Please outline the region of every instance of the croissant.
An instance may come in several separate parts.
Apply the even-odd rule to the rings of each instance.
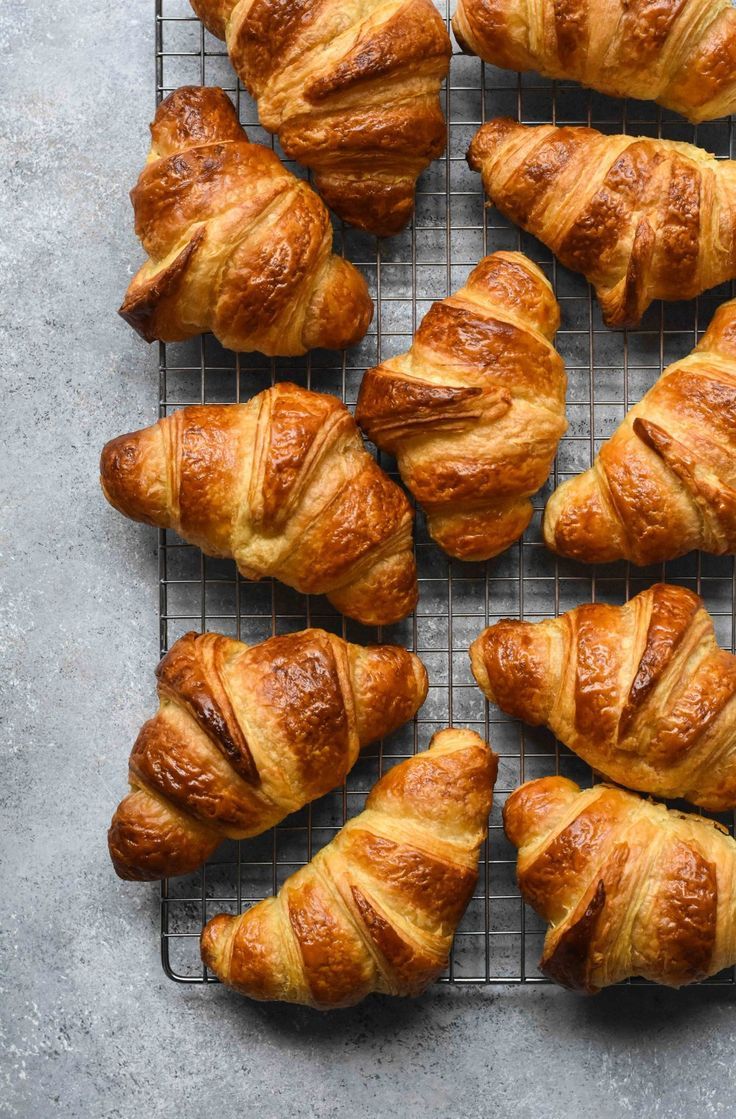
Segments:
[[[312,169],[315,186],[332,209],[347,222],[381,236],[397,233],[411,219],[417,177],[445,148],[446,127],[439,100],[440,85],[447,75],[452,48],[445,24],[431,0],[192,0],[192,6],[209,31],[226,42],[233,66],[257,104],[261,124],[278,137],[285,154]]]
[[[502,68],[538,72],[549,78],[574,80],[608,95],[652,100],[689,118],[694,123],[736,113],[736,14],[729,0],[685,0],[664,6],[620,0],[598,4],[576,5],[570,1],[523,6],[511,0],[460,0],[452,23],[456,38],[464,50]]]
[[[243,404],[188,406],[143,430],[111,440],[101,452],[101,484],[106,498],[116,509],[135,520],[173,530],[210,555],[234,558],[242,575],[253,580],[269,574],[305,594],[325,594],[338,610],[368,625],[398,621],[412,611],[417,601],[416,570],[412,545],[412,510],[406,497],[366,451],[352,416],[338,399],[281,382]]]
[[[506,835],[519,850],[517,873],[522,896],[549,925],[540,968],[550,978],[568,988],[587,994],[636,975],[674,988],[703,979],[736,963],[736,842],[714,821],[670,810],[622,790],[601,784],[582,792],[576,784],[562,777],[547,777],[524,784],[511,795],[503,810]]]
[[[124,879],[147,880],[191,872],[201,865],[225,837],[244,838],[262,833],[291,813],[342,783],[366,744],[391,732],[415,714],[427,694],[427,675],[419,659],[402,648],[389,645],[363,648],[317,628],[270,639],[251,647],[223,635],[189,633],[176,642],[157,668],[159,712],[143,726],[130,756],[129,777],[133,791],[117,807],[109,833],[109,849],[116,872]]]
[[[475,888],[480,847],[485,838],[498,760],[477,735],[469,730],[448,729],[435,734],[428,750],[390,769],[370,792],[364,811],[352,819],[308,864],[286,879],[277,896],[260,902],[239,916],[217,915],[206,925],[201,940],[203,962],[225,983],[251,998],[301,1003],[322,1009],[353,1005],[370,993],[416,996],[446,968],[453,935]]]
[[[720,307],[701,342],[689,356],[669,366],[655,385],[630,412],[612,437],[601,448],[592,468],[562,484],[553,494],[546,507],[543,530],[546,544],[557,553],[587,562],[610,562],[624,557],[640,565],[658,563],[696,549],[718,554],[736,551],[736,299]]]
[[[136,232],[149,258],[130,283],[119,314],[146,340],[178,341],[211,330],[223,345],[237,351],[258,350],[267,355],[299,355],[314,347],[344,348],[364,337],[374,309],[364,279],[353,266],[332,252],[333,233],[327,209],[309,186],[286,170],[272,150],[249,142],[230,100],[220,88],[183,87],[162,101],[151,127],[152,144],[147,163],[132,194]]]
[[[719,160],[693,145],[657,139],[603,134],[586,127],[525,126],[503,117],[483,126],[472,140],[467,157],[471,169],[482,172],[485,191],[501,212],[549,246],[564,266],[583,274],[595,287],[606,324],[613,327],[636,325],[653,299],[692,299],[701,292],[736,276],[736,161]]]
[[[430,535],[450,554],[466,560],[484,560],[499,553],[521,535],[532,517],[531,496],[545,481],[566,423],[564,416],[566,380],[563,361],[550,343],[559,324],[559,308],[550,286],[540,270],[520,253],[497,252],[481,261],[459,292],[433,305],[420,326],[408,353],[391,358],[365,375],[355,417],[371,440],[397,457],[402,479],[427,512]]]
[[[583,605],[557,618],[538,623],[504,620],[488,628],[473,642],[470,652],[473,675],[486,696],[505,712],[530,724],[547,726],[562,742],[608,779],[661,797],[684,798],[715,812],[736,806],[736,657],[716,645],[712,621],[699,597],[685,587],[660,584],[646,590],[621,607],[599,603]]]

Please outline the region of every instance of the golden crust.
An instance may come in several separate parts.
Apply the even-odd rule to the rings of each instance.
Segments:
[[[504,807],[504,823],[508,837],[519,849],[517,877],[523,897],[549,925],[540,967],[550,978],[586,994],[636,975],[676,988],[702,979],[736,963],[736,842],[716,824],[701,817],[674,812],[616,788],[601,784],[583,792],[572,782],[559,776],[529,782],[512,794]]]
[[[736,113],[736,13],[728,0],[608,0],[594,5],[590,0],[567,0],[522,6],[510,0],[460,0],[452,23],[455,34],[464,51],[476,54],[493,65],[518,70],[532,70],[552,78],[572,79],[608,95],[652,100],[689,118],[695,123]]]
[[[564,412],[566,380],[564,366],[551,341],[559,324],[559,309],[550,287],[540,270],[520,253],[497,252],[483,259],[457,293],[433,305],[420,325],[409,352],[393,358],[365,373],[355,417],[372,442],[396,455],[403,481],[427,512],[429,533],[449,553],[465,560],[483,560],[501,552],[524,531],[532,515],[531,496],[546,480],[559,440],[566,427]]]
[[[603,604],[585,604],[558,618],[535,624],[506,620],[488,628],[474,641],[470,651],[473,675],[486,696],[506,712],[529,723],[547,725],[560,740],[606,778],[661,797],[684,798],[709,810],[722,811],[736,806],[736,657],[717,646],[710,617],[697,595],[683,587],[658,584],[619,607]]]
[[[353,1005],[371,992],[409,996],[418,994],[445,969],[455,929],[471,897],[476,882],[480,846],[485,838],[498,760],[477,735],[468,730],[449,729],[435,734],[428,750],[390,769],[371,791],[363,813],[353,818],[309,863],[286,880],[276,897],[260,902],[240,916],[217,915],[202,932],[202,960],[224,983],[255,999],[284,999],[324,1009]]]
[[[212,32],[226,40],[232,64],[258,105],[261,124],[277,135],[286,154],[312,169],[316,187],[333,210],[349,223],[383,237],[398,232],[411,219],[417,177],[444,149],[446,127],[439,100],[439,88],[448,71],[451,47],[445,24],[430,0],[191,0],[195,11]]]
[[[332,229],[326,208],[307,184],[290,174],[271,150],[249,142],[228,96],[218,88],[182,87],[161,102],[151,127],[152,143],[146,166],[131,194],[135,215],[136,231],[149,258],[129,286],[120,314],[147,340],[177,341],[210,330],[231,350],[258,350],[269,355],[298,355],[313,347],[344,348],[363,338],[374,311],[364,279],[349,263],[332,253]]]
[[[470,168],[482,172],[485,191],[500,211],[547,244],[565,266],[584,274],[595,287],[606,324],[616,327],[636,325],[653,299],[687,299],[736,276],[736,161],[717,159],[693,145],[657,139],[605,135],[586,127],[525,126],[504,117],[482,126],[467,151]]]
[[[543,526],[546,544],[555,552],[585,562],[609,562],[624,558],[641,565],[663,562],[696,549],[722,555],[736,550],[736,299],[721,306],[702,340],[691,354],[669,366],[645,396],[628,414],[616,432],[601,448],[592,468],[555,489],[546,507]]]
[[[101,485],[111,505],[133,519],[172,529],[210,555],[234,557],[242,574],[254,580],[270,574],[303,593],[326,594],[339,610],[367,624],[387,624],[405,617],[417,603],[417,580],[412,544],[412,509],[402,490],[380,469],[363,444],[352,416],[338,399],[281,382],[242,405],[210,405],[186,407],[146,429],[111,440],[101,452]]]
[[[187,634],[176,642],[157,669],[160,710],[142,729],[131,753],[129,775],[133,791],[118,806],[109,833],[109,850],[117,873],[123,878],[145,880],[194,871],[225,837],[238,838],[257,835],[342,782],[364,745],[391,732],[414,715],[427,693],[427,674],[418,658],[395,646],[359,647],[318,629],[272,638],[252,648],[224,636]]]

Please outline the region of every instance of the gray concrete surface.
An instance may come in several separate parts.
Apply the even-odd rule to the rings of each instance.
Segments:
[[[325,1017],[288,1007],[252,1005],[220,989],[184,988],[165,980],[158,961],[156,888],[118,883],[108,864],[104,830],[124,784],[125,759],[135,731],[152,703],[151,670],[157,654],[155,535],[125,522],[106,507],[97,488],[97,455],[106,437],[155,417],[155,358],[113,313],[137,255],[125,192],[137,173],[153,98],[151,0],[43,3],[39,0],[5,0],[0,11],[2,164],[0,263],[3,388],[2,553],[2,873],[0,892],[2,938],[0,1115],[105,1119],[259,1115],[264,1119],[306,1116],[496,1117],[555,1119],[560,1116],[733,1116],[734,996],[725,989],[674,994],[656,990],[614,991],[587,1002],[552,989],[434,990],[415,1004],[374,999],[356,1010]]]

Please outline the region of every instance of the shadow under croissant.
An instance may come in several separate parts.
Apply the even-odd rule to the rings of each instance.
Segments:
[[[736,985],[717,987],[705,984],[678,991],[647,983],[622,984],[605,990],[595,997],[584,998],[552,984],[534,985],[534,990],[519,984],[511,987],[478,985],[458,986],[435,982],[421,997],[401,1000],[387,995],[371,995],[355,1006],[328,1012],[294,1004],[255,1001],[238,997],[221,984],[213,984],[209,992],[210,1012],[220,1020],[226,1014],[230,1028],[246,1042],[256,1024],[260,1037],[265,1032],[276,1038],[307,1035],[310,1046],[329,1045],[348,1034],[356,1042],[362,1035],[403,1036],[408,1043],[410,1030],[434,1031],[457,1025],[457,1014],[469,1015],[477,1031],[484,1015],[490,1031],[498,1020],[487,1013],[492,1004],[511,1021],[528,1022],[530,1018],[544,1021],[554,1013],[555,1032],[573,1039],[595,1033],[600,1040],[612,1039],[621,1044],[637,1041],[656,1027],[659,1039],[665,1041],[670,1033],[677,1034],[683,1021],[696,1022],[712,1013],[714,1006],[736,1005]]]
[[[256,1022],[260,1035],[264,1029],[272,1031],[275,1038],[285,1033],[298,1035],[308,1030],[311,1045],[319,1038],[331,1044],[348,1029],[354,1039],[360,1030],[385,1031],[389,1027],[398,1034],[410,1028],[416,1021],[427,1015],[427,1002],[432,990],[449,993],[448,986],[437,984],[423,995],[413,999],[398,998],[388,995],[371,995],[352,1007],[324,1010],[286,1002],[263,1002],[242,997],[222,984],[216,983],[210,986],[211,1004],[219,1020],[226,1013],[234,1030],[242,1031],[243,1041],[250,1035]]]
[[[671,1030],[676,1032],[684,1019],[694,1026],[698,1018],[711,1016],[715,1005],[736,1005],[736,984],[717,985],[706,982],[677,990],[642,981],[633,981],[608,988],[594,997],[586,998],[567,993],[572,1009],[571,1028],[578,1032],[592,1028],[608,1035],[614,1034],[621,1038],[646,1036],[655,1025],[661,1036]],[[566,1012],[570,1012],[571,1006],[566,1006]]]

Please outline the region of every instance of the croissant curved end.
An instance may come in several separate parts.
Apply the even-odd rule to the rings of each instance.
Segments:
[[[197,16],[211,34],[224,41],[226,37],[227,23],[234,9],[237,5],[238,0],[191,0],[192,8]]]
[[[543,623],[536,624],[512,619],[503,619],[482,632],[470,647],[471,666],[475,679],[487,698],[507,714],[535,725],[542,724],[546,720],[550,675],[549,636]]]
[[[560,816],[580,792],[579,785],[565,777],[551,776],[526,782],[513,792],[503,807],[503,821],[506,837],[519,849],[524,847],[549,830],[554,820]]]
[[[164,527],[168,521],[168,506],[166,488],[166,467],[163,444],[158,437],[157,424],[153,427],[122,435],[110,440],[102,450],[100,461],[100,484],[106,500],[117,510],[132,519],[147,524]]]
[[[543,520],[543,537],[547,548],[560,555],[589,563],[610,563],[624,557],[627,553],[620,526],[614,519],[604,500],[594,470],[590,469],[562,483],[553,493],[546,505]]]
[[[208,969],[217,974],[222,969],[223,956],[235,917],[222,913],[215,915],[207,924],[200,935],[200,949],[203,962]]]
[[[327,282],[318,287],[310,304],[303,341],[306,350],[314,348],[345,349],[358,343],[364,336],[373,318],[374,306],[364,277],[354,266],[343,258],[335,256],[326,274]]]
[[[359,738],[362,744],[381,739],[411,718],[425,701],[428,690],[428,675],[419,657],[399,646],[378,646],[362,648],[355,646],[357,651],[353,663],[354,687]]]
[[[350,225],[382,238],[395,235],[402,231],[411,219],[415,203],[415,182],[413,177],[402,177],[388,183],[378,178],[371,179],[367,172],[354,175],[330,171],[315,175],[315,186],[326,204],[337,213]]]
[[[458,12],[456,12],[451,21],[452,29],[454,37],[462,53],[466,55],[472,56],[476,53],[469,44],[460,30],[460,21],[458,18]]]
[[[377,563],[363,576],[350,583],[327,594],[329,601],[340,611],[368,626],[392,624],[401,620],[413,611],[418,601],[418,590],[416,565],[410,539],[403,551],[393,553]]]
[[[149,160],[176,154],[189,147],[211,143],[247,140],[247,135],[239,122],[237,112],[233,103],[222,88],[214,86],[187,85],[174,90],[159,104],[151,126],[152,146]]]
[[[143,789],[135,789],[120,802],[114,814],[108,834],[108,848],[115,871],[120,878],[130,881],[153,881],[194,872],[210,856],[221,842],[222,836],[193,820],[186,819]]]
[[[485,630],[470,644],[469,655],[471,663],[471,670],[474,678],[488,700],[492,703],[496,702],[494,690],[486,666],[484,652],[484,641],[487,630]]]
[[[481,510],[461,511],[447,514],[428,512],[427,516],[429,533],[442,549],[450,555],[468,562],[483,562],[501,553],[523,534],[532,519],[533,509],[531,501],[526,496]]]
[[[513,133],[525,127],[514,120],[506,117],[499,117],[483,125],[474,136],[469,146],[466,157],[469,167],[476,172],[482,171],[484,162],[493,155],[501,144]]]

